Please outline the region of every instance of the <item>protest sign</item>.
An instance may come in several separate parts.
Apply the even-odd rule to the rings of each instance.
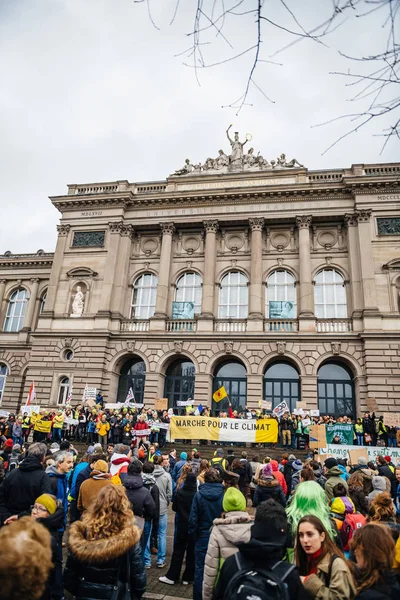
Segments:
[[[369,411],[371,412],[375,412],[378,410],[378,406],[375,398],[371,397],[367,398],[367,406]]]
[[[311,425],[309,431],[309,442],[310,448],[324,448],[326,445],[326,430],[325,425]]]
[[[0,417],[4,417],[8,418],[8,417],[10,413],[8,411],[4,410],[1,409],[0,412]]]
[[[29,417],[32,413],[32,412],[39,413],[40,411],[40,405],[25,405],[21,410],[22,414],[23,414],[27,413]]]
[[[311,420],[308,418],[302,420],[302,424],[304,427],[308,427],[311,423]]]
[[[352,424],[347,424],[335,423],[337,424],[327,425],[326,428],[326,439],[328,444],[332,443],[332,441],[335,437],[339,437],[340,444],[346,444],[350,445],[353,443],[354,435],[354,430]]]
[[[157,423],[153,425],[152,424],[152,429],[158,429],[156,428],[167,430],[170,428],[170,424],[169,423],[165,423],[159,422],[161,423]]]
[[[400,425],[400,414],[398,413],[392,413],[385,412],[383,415],[384,419],[383,420],[385,426],[390,427],[396,427]]]
[[[168,398],[157,398],[156,400],[155,398],[154,406],[155,410],[159,411],[163,411],[168,409]]]
[[[263,400],[261,404],[261,408],[265,410],[271,410],[272,408],[272,401],[267,401]]]
[[[97,388],[95,387],[90,387],[86,384],[83,392],[82,401],[87,403],[89,406],[88,401],[91,400],[96,400],[97,392]]]
[[[306,410],[307,408],[307,403],[304,401],[297,401],[296,404],[296,409],[302,409]]]
[[[50,433],[51,431],[52,425],[52,421],[45,421],[41,419],[37,420],[36,421],[34,427],[34,431],[45,433]]]
[[[68,416],[64,417],[64,424],[73,425],[77,425],[79,424],[79,420],[77,419],[71,418],[73,417],[66,417]]]
[[[96,406],[95,400],[89,399],[87,400],[86,401],[86,405],[90,408],[92,408]]]
[[[356,465],[358,461],[358,458],[362,457],[366,459],[368,463],[368,454],[367,447],[354,447],[354,449],[348,451],[351,466],[352,465]]]
[[[309,411],[310,416],[313,417],[318,417],[320,416],[320,412],[319,409],[313,409]]]
[[[150,436],[152,432],[150,428],[142,430],[132,430],[133,435],[134,435],[137,437],[145,437]]]
[[[262,443],[276,443],[278,436],[278,422],[274,419],[259,419],[255,420],[225,419],[202,417],[179,417],[173,416],[170,425],[171,437],[174,439],[200,439],[216,441]]]
[[[273,413],[279,418],[286,412],[290,412],[286,401],[282,401],[281,403],[276,406],[273,410]]]
[[[192,406],[193,404],[193,400],[190,399],[186,401],[179,401],[177,402],[177,406],[181,407],[186,406]]]
[[[295,414],[297,416],[302,416],[306,414],[304,409],[300,408],[297,408],[293,410],[293,414]]]
[[[368,446],[364,448],[366,448],[368,455],[368,460],[375,461],[378,455],[390,456],[392,461],[396,464],[399,460],[400,463],[400,448]],[[356,446],[348,445],[328,445],[324,448],[319,448],[319,453],[325,455],[330,455],[336,458],[348,458],[348,452],[357,448]]]

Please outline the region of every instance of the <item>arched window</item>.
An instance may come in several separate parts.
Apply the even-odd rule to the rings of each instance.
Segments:
[[[197,314],[201,312],[202,290],[202,280],[200,275],[194,272],[186,272],[178,280],[176,284],[175,301],[178,302],[190,302],[194,303],[194,313]]]
[[[355,414],[355,407],[354,388],[352,375],[349,370],[339,363],[329,362],[321,366],[318,371],[318,405],[321,415],[330,415],[336,418],[340,416],[348,416],[354,418]]]
[[[268,401],[272,401],[272,409],[281,403],[284,399],[287,403],[291,412],[296,408],[296,404],[300,399],[300,384],[299,373],[292,365],[287,362],[275,362],[266,369],[264,376],[264,399]]]
[[[125,402],[130,388],[131,388],[134,394],[134,401],[138,403],[144,403],[144,391],[146,372],[145,364],[143,360],[138,357],[134,357],[125,362],[121,369],[118,389],[117,402]]]
[[[347,318],[347,308],[345,284],[342,275],[337,271],[333,269],[324,269],[315,276],[315,289],[314,293],[315,303],[315,314],[317,318],[324,319],[328,318],[335,319],[340,319]]]
[[[20,288],[11,295],[4,325],[4,331],[9,332],[17,332],[22,329],[25,315],[28,298],[27,290]]]
[[[64,377],[60,379],[58,395],[57,404],[60,405],[65,405],[67,401],[68,396],[70,387],[70,380],[68,377]]]
[[[233,318],[242,319],[247,318],[248,312],[248,280],[245,275],[238,271],[230,271],[222,278],[220,286],[219,307],[219,318]]]
[[[44,292],[40,299],[40,301],[39,314],[41,314],[45,308],[45,304],[47,296],[47,292],[48,291]]]
[[[229,396],[217,403],[213,399],[212,404],[213,413],[218,414],[222,411],[228,411],[229,400],[231,402],[233,410],[241,411],[245,411],[247,394],[247,374],[246,369],[241,362],[234,360],[228,360],[218,365],[214,374],[213,389],[213,393],[223,386]]]
[[[6,365],[4,363],[0,363],[0,406],[1,404],[5,387],[7,375],[8,375],[8,369]]]
[[[169,408],[177,408],[180,414],[186,414],[186,408],[178,406],[178,402],[185,401],[194,398],[195,372],[194,364],[189,359],[183,358],[175,361],[167,368],[165,380],[164,393],[164,397],[168,399],[168,404]]]
[[[291,273],[286,270],[275,270],[268,276],[266,284],[266,318],[271,319],[295,319],[297,315],[296,306],[296,294],[295,279]]]
[[[133,289],[131,312],[131,318],[140,319],[148,319],[152,317],[155,310],[157,289],[158,277],[151,273],[145,273],[136,279]]]

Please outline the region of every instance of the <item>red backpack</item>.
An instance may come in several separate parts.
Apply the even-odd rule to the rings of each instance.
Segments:
[[[349,551],[349,544],[353,536],[355,531],[360,528],[366,524],[366,517],[359,513],[353,514],[347,514],[344,520],[343,525],[340,531],[340,535],[343,546],[344,551]]]

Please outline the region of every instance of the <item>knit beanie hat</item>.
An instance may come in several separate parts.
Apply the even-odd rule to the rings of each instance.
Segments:
[[[4,444],[4,447],[12,448],[13,446],[13,440],[10,438],[8,438]]]
[[[367,466],[367,460],[366,458],[361,456],[357,459],[357,463],[358,465]]]
[[[272,465],[269,463],[268,463],[263,467],[262,472],[262,477],[273,477]]]
[[[95,461],[92,465],[93,470],[96,470],[104,473],[108,473],[108,465],[106,461],[100,459],[100,460]]]
[[[35,504],[40,504],[46,508],[50,515],[54,514],[56,512],[57,508],[57,504],[55,499],[50,495],[45,493],[40,496],[35,500]]]
[[[181,452],[180,455],[180,459],[183,460],[187,460],[187,453],[185,452]]]
[[[225,493],[223,499],[223,508],[224,512],[237,511],[246,511],[246,500],[244,496],[238,489],[234,487],[229,487]]]
[[[301,460],[300,459],[296,459],[292,464],[292,468],[297,471],[299,471],[303,469],[303,464]]]
[[[330,457],[326,459],[324,463],[325,466],[328,470],[336,466],[337,466],[337,461],[335,458],[331,457]]]

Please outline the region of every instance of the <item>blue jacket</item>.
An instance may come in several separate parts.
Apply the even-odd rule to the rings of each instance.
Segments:
[[[87,429],[88,433],[94,433],[96,430],[96,425],[95,421],[91,420],[92,421],[88,421]]]
[[[69,494],[72,499],[77,500],[76,487],[77,478],[80,472],[84,470],[90,464],[87,462],[79,462],[75,467],[72,472],[70,479],[70,487]]]
[[[342,471],[342,472],[340,476],[345,481],[347,482],[350,476],[349,475],[347,471],[345,466],[338,464],[339,469]]]
[[[396,516],[399,517],[400,517],[400,484],[398,484],[396,491],[396,495],[394,500],[396,509]]]
[[[68,512],[68,488],[67,475],[59,473],[55,466],[51,466],[46,469],[46,472],[50,478],[51,482],[51,486],[53,495],[55,495],[57,499],[61,501],[64,509],[64,526],[58,531],[63,531],[66,525]]]
[[[181,469],[183,468],[184,464],[186,464],[187,460],[179,460],[175,465],[173,470],[171,474],[172,480],[176,483],[179,478]]]
[[[192,537],[198,538],[203,537],[209,537],[211,528],[215,519],[220,517],[222,513],[222,503],[224,492],[224,486],[220,483],[203,483],[194,497],[190,513],[188,534]]]

